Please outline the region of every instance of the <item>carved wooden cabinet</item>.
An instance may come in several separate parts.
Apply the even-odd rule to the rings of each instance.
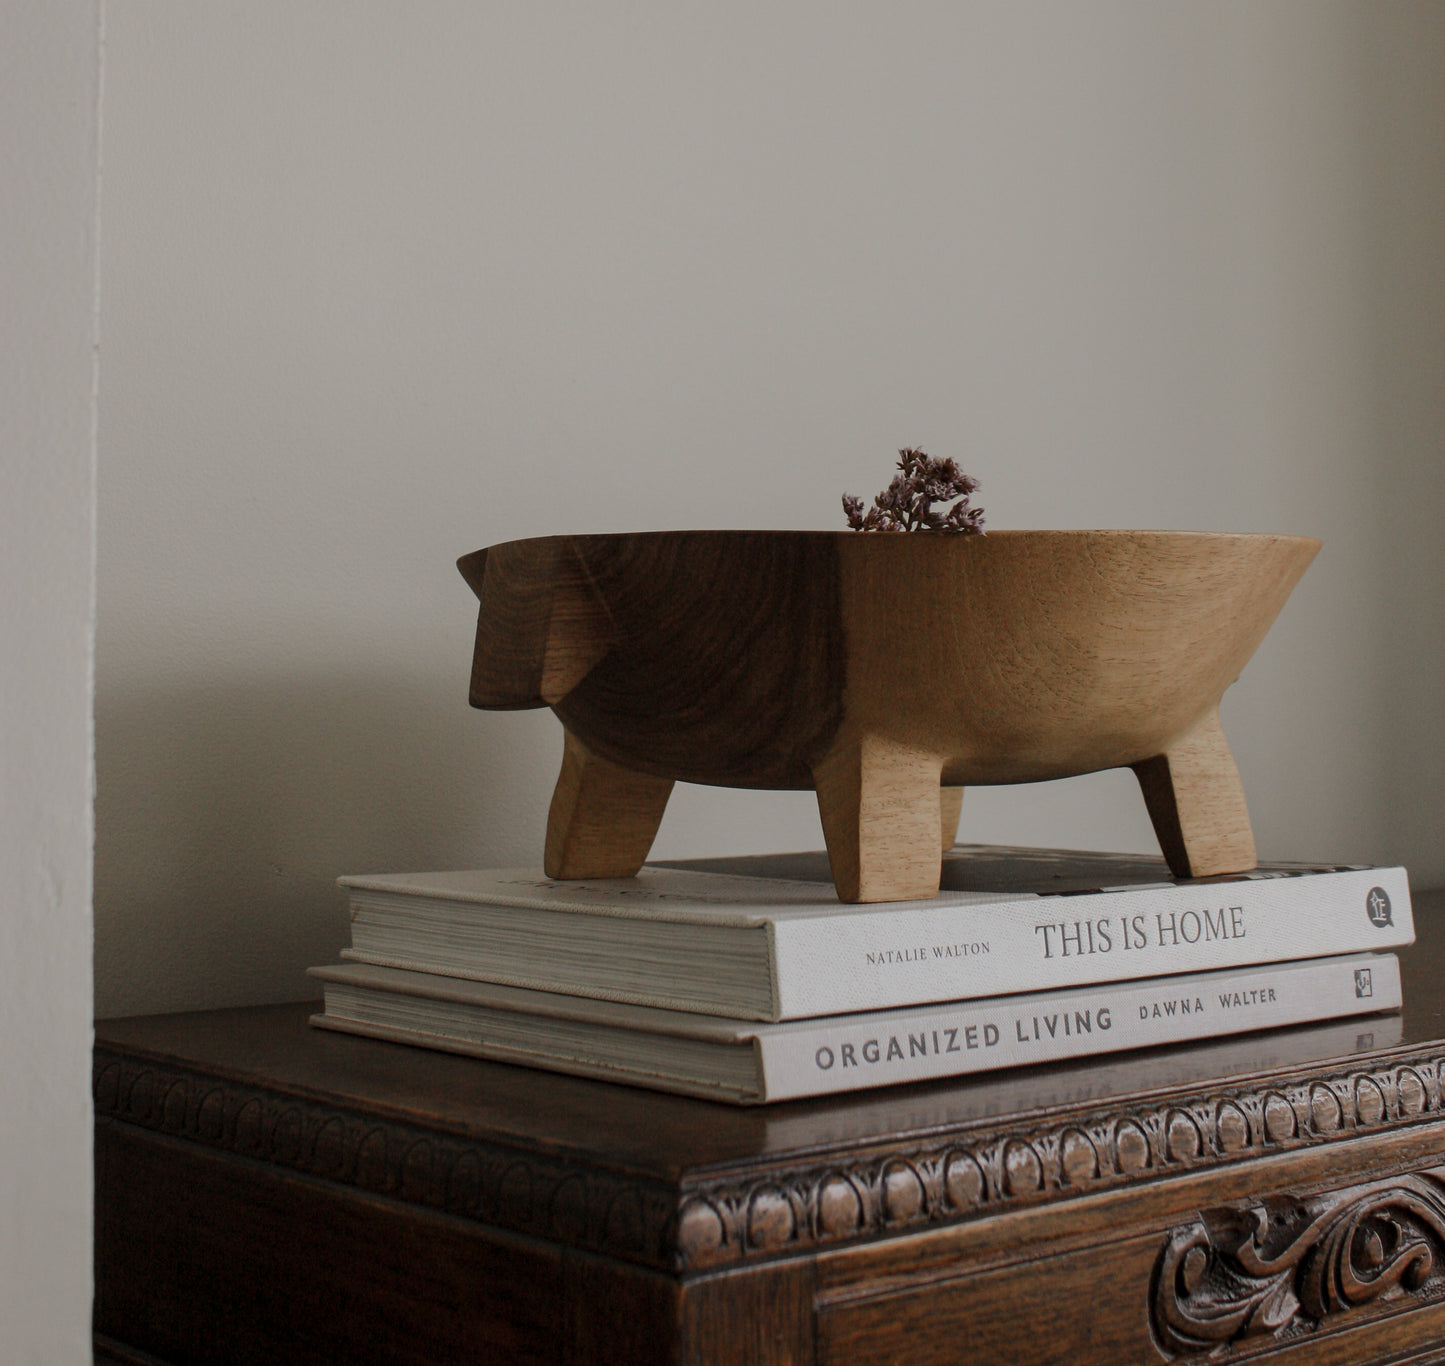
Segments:
[[[843,1363],[1420,1362],[1445,1360],[1445,929],[1445,895],[1417,897],[1420,942],[1405,954],[1405,1013],[1069,1066],[745,1110],[311,1031],[306,1007],[289,1006],[100,1023],[95,1053],[97,1360],[140,1363]]]

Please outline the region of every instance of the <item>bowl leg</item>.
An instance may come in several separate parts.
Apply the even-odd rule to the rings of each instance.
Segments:
[[[844,902],[870,902],[929,898],[937,895],[941,872],[941,759],[875,736],[843,736],[812,770],[836,894]]]
[[[549,811],[544,860],[546,875],[558,879],[634,877],[646,858],[658,830],[673,783],[621,767],[591,752],[569,731],[565,733],[563,762]]]
[[[945,854],[956,844],[965,788],[953,786],[942,786],[940,794],[940,826],[941,849]]]
[[[1214,709],[1191,730],[1177,740],[1162,754],[1132,766],[1138,778],[1159,843],[1175,877],[1203,877],[1247,871],[1258,864],[1252,828],[1239,775]]]

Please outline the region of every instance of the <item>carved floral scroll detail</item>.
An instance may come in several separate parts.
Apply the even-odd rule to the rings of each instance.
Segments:
[[[1205,1211],[1197,1221],[1173,1231],[1160,1256],[1151,1287],[1151,1317],[1157,1342],[1175,1357],[1219,1352],[1231,1344],[1313,1330],[1344,1316],[1373,1308],[1404,1307],[1445,1293],[1445,1166],[1424,1172],[1346,1188],[1303,1200],[1271,1199],[1245,1207]]]

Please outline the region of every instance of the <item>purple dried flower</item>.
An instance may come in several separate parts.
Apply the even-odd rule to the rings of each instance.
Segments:
[[[899,450],[898,470],[885,490],[875,497],[873,507],[864,514],[862,500],[852,495],[843,494],[843,505],[848,524],[853,530],[872,531],[932,530],[965,534],[983,534],[983,509],[970,507],[968,499],[979,487],[978,480],[962,472],[952,459],[935,460],[916,447]],[[932,505],[957,499],[953,506],[945,511]]]

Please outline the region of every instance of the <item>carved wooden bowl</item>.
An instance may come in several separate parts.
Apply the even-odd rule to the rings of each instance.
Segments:
[[[556,878],[633,876],[648,853],[673,782],[816,791],[835,884],[845,902],[934,896],[939,885],[941,848],[953,843],[963,786],[1038,781],[1128,765],[1137,773],[1160,844],[1176,876],[1204,876],[1254,867],[1254,842],[1240,781],[1218,721],[1218,705],[1319,548],[1318,540],[1286,535],[1111,531],[994,531],[985,536],[837,532],[696,531],[536,538],[502,544],[462,557],[458,567],[481,601],[469,700],[480,708],[552,707],[566,729],[564,761],[547,824],[546,872]]]

